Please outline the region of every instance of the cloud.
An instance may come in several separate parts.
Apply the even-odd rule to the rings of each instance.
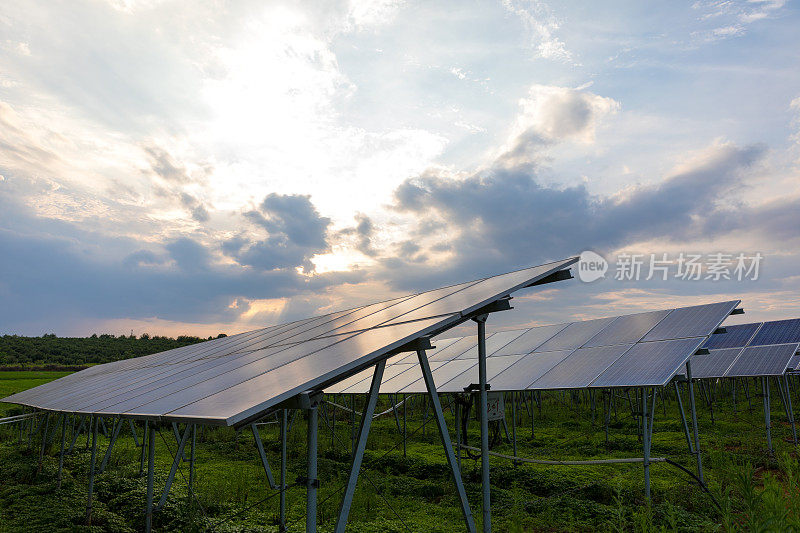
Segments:
[[[315,255],[330,251],[327,239],[328,228],[331,223],[329,218],[321,216],[307,195],[281,195],[271,192],[257,208],[243,213],[247,219],[267,232],[266,239],[254,240],[241,234],[223,243],[222,248],[223,252],[234,258],[241,264],[264,270],[285,269],[301,267],[307,272],[311,272],[314,268],[311,258]]]
[[[567,62],[573,62],[573,54],[566,48],[566,44],[557,37],[556,33],[560,25],[548,6],[543,2],[536,0],[527,1],[511,0],[503,0],[504,7],[521,20],[530,35],[531,45],[535,52],[536,57]]]

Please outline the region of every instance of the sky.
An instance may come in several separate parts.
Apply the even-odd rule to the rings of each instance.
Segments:
[[[699,0],[693,3],[495,1],[435,2],[393,0],[304,2],[111,0],[0,3],[0,334],[230,334],[594,251],[610,261],[606,277],[590,283],[575,279],[518,294],[513,312],[493,315],[489,327],[512,328],[741,298],[746,313],[730,323],[800,317],[800,9],[797,3],[780,0]],[[616,279],[623,257],[662,258],[672,261],[668,278]],[[715,254],[761,258],[756,275],[716,279],[712,273]],[[682,279],[676,275],[680,254],[701,256],[702,279]]]

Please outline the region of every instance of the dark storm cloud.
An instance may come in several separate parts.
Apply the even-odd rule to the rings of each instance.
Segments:
[[[726,209],[717,205],[717,200],[733,190],[741,188],[744,173],[765,154],[765,146],[757,145],[739,147],[728,144],[716,146],[691,168],[677,173],[654,185],[634,187],[615,197],[594,196],[583,186],[557,188],[541,184],[532,166],[530,156],[523,158],[525,163],[509,168],[504,165],[509,159],[503,153],[491,169],[458,180],[430,172],[418,178],[405,181],[395,192],[395,208],[420,217],[419,237],[433,237],[435,247],[451,247],[455,254],[445,265],[432,269],[417,261],[405,260],[414,247],[402,245],[400,251],[403,259],[390,258],[383,260],[387,278],[400,280],[403,288],[416,286],[430,277],[433,284],[453,279],[469,278],[575,254],[586,249],[607,250],[648,239],[663,239],[677,242],[731,231],[738,223]],[[731,221],[729,225],[708,222],[716,215]],[[446,225],[448,231],[429,230],[438,221]],[[450,240],[434,238],[441,234],[454,236]]]
[[[224,253],[236,259],[240,264],[264,270],[292,268],[301,266],[307,271],[313,270],[311,259],[314,255],[329,251],[327,232],[331,222],[329,218],[321,216],[307,195],[279,195],[271,192],[256,209],[245,213],[245,217],[268,233],[265,239],[251,239],[243,235],[239,235],[223,243],[221,247]]]

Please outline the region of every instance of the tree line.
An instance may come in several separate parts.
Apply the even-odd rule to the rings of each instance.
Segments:
[[[194,336],[182,335],[175,338],[163,336],[151,336],[145,333],[138,337],[125,335],[117,336],[110,334],[94,334],[89,337],[59,337],[54,334],[46,334],[39,337],[31,337],[15,335],[0,335],[0,366],[32,366],[55,365],[71,366],[103,363],[147,355],[209,340],[216,337],[201,338]],[[226,337],[224,333],[215,338]]]

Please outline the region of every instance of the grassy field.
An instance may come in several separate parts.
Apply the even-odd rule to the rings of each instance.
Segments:
[[[494,531],[783,531],[800,529],[800,469],[777,391],[772,396],[774,456],[767,455],[761,397],[753,397],[751,410],[740,389],[736,413],[729,394],[719,396],[713,419],[706,404],[699,408],[705,475],[713,499],[678,468],[661,462],[651,465],[652,503],[645,501],[642,464],[565,466],[515,465],[501,458],[492,459],[492,507]],[[50,446],[39,467],[40,440],[20,432],[17,425],[0,426],[0,531],[135,531],[143,529],[146,481],[139,473],[140,452],[126,424],[112,452],[106,472],[96,477],[92,527],[86,526],[87,474],[90,454],[85,433],[78,437],[74,453],[65,457],[63,486],[57,489],[58,439]],[[407,455],[393,415],[375,420],[347,531],[356,532],[415,531],[453,532],[465,529],[435,427],[430,419],[422,429],[422,405],[420,397],[409,409]],[[277,531],[278,497],[268,487],[249,429],[238,434],[227,428],[198,429],[195,499],[187,494],[188,463],[182,464],[166,506],[153,517],[156,531]],[[609,440],[606,444],[601,407],[594,418],[585,395],[576,403],[563,393],[544,394],[541,409],[533,408],[535,434],[531,436],[531,420],[526,408],[518,410],[518,456],[559,460],[642,456],[638,425],[621,391],[611,417]],[[319,479],[319,530],[332,530],[349,464],[351,430],[348,414],[338,411],[334,434],[330,429],[332,407],[320,419]],[[689,455],[674,396],[668,397],[656,405],[652,457],[668,457],[694,471],[694,458]],[[305,491],[294,481],[305,473],[305,423],[299,413],[289,436],[288,514],[289,532],[304,531]],[[177,445],[170,427],[159,427],[156,458],[156,495],[162,490]],[[480,461],[463,458],[463,476],[474,515],[480,523]],[[0,375],[0,385],[7,394],[58,377],[16,372],[18,378]],[[279,469],[278,426],[271,423],[260,428],[274,473]],[[469,444],[478,443],[478,423],[470,423]],[[511,454],[511,443],[500,441],[493,450]],[[98,464],[109,442],[101,436],[98,445]],[[378,409],[390,406],[384,397]],[[16,412],[0,404],[5,413]]]

